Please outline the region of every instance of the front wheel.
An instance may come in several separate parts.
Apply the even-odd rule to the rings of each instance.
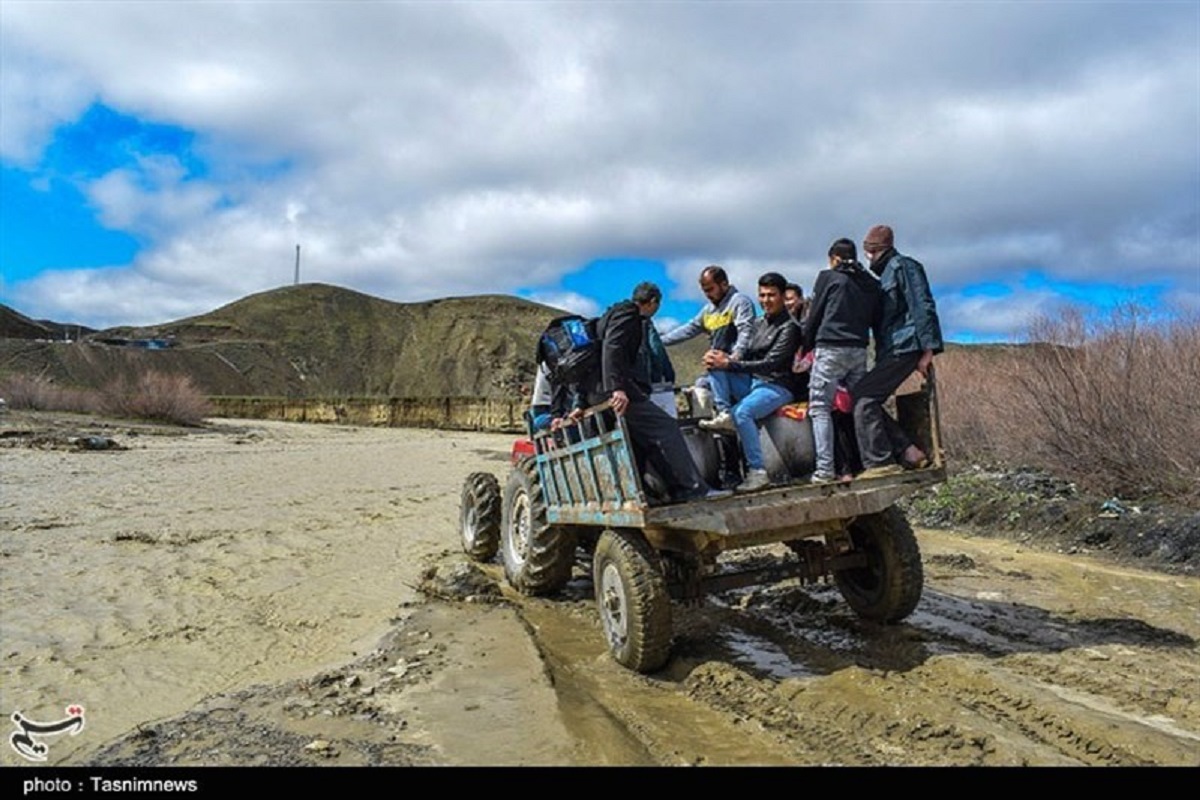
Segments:
[[[883,623],[899,622],[913,612],[919,601],[923,587],[923,571],[917,540],[907,519],[899,508],[893,506],[879,513],[859,517],[848,526],[855,551],[863,553],[867,560],[866,566],[837,571],[834,576],[837,587],[851,608],[862,618]]]
[[[464,482],[461,496],[460,517],[460,532],[464,551],[476,562],[487,562],[494,558],[499,549],[501,525],[501,494],[499,482],[492,473],[477,472],[469,475]]]
[[[504,491],[501,526],[501,552],[507,579],[511,586],[526,595],[548,595],[559,591],[569,582],[574,561],[575,540],[567,530],[547,523],[543,493],[533,460],[523,457],[511,471]]]
[[[655,671],[665,664],[669,655],[671,640],[671,606],[666,582],[656,553],[641,536],[627,531],[606,530],[599,538],[595,551],[593,565],[594,588],[603,630],[613,659],[627,668],[644,673]]]

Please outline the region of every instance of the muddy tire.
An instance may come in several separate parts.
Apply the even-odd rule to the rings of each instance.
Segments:
[[[471,474],[465,479],[462,491],[460,511],[460,530],[463,548],[469,557],[478,562],[490,562],[497,554],[500,543],[501,521],[501,492],[498,479],[491,473],[477,472]]]
[[[863,567],[837,571],[834,576],[837,587],[851,608],[863,619],[884,623],[894,623],[906,618],[917,606],[923,590],[923,571],[917,540],[903,512],[894,506],[879,513],[860,517],[850,524],[849,531],[855,550],[866,554],[867,564]]]
[[[603,631],[612,657],[623,666],[641,673],[652,672],[662,667],[669,657],[672,633],[671,606],[665,578],[660,566],[658,556],[640,535],[625,531],[606,530],[599,538],[593,560],[594,588]]]
[[[513,588],[525,595],[549,595],[561,590],[570,580],[575,552],[575,540],[566,530],[547,523],[542,489],[532,459],[523,458],[511,469],[503,494],[501,528],[501,553],[506,577]]]

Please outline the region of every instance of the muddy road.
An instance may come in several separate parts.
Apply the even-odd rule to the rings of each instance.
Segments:
[[[1086,765],[1200,765],[1200,580],[1087,557],[1039,551],[1009,540],[918,528],[926,583],[921,603],[904,624],[883,627],[858,620],[832,585],[788,583],[724,592],[694,607],[673,606],[675,642],[666,668],[647,676],[616,666],[605,650],[586,563],[580,562],[566,591],[552,599],[525,598],[507,590],[498,564],[473,564],[458,548],[457,511],[462,478],[477,469],[506,474],[506,436],[225,423],[229,430],[180,441],[144,436],[113,456],[21,447],[4,449],[5,711],[50,709],[75,697],[88,703],[89,735],[51,743],[53,763],[137,766],[244,765],[625,765]],[[71,576],[76,589],[57,597],[19,583],[32,567],[37,578]],[[109,600],[81,589],[117,582],[126,573],[141,581]],[[751,560],[790,558],[780,546],[725,555]],[[320,480],[252,481],[253,474],[309,475],[320,463]],[[121,498],[143,491],[159,499],[122,504],[118,523],[108,521]],[[120,475],[120,491],[107,495],[99,474]],[[57,627],[51,621],[72,609],[88,618]],[[439,447],[454,455],[422,460],[421,455]],[[34,502],[54,480],[54,501]]]
[[[119,742],[95,760],[101,764],[237,764],[687,765],[1200,766],[1200,582],[1063,556],[1025,551],[1010,543],[921,530],[927,587],[916,613],[902,625],[882,627],[857,620],[832,587],[785,585],[724,593],[693,609],[676,606],[674,655],[664,671],[644,677],[619,667],[607,656],[583,564],[561,598],[529,599],[507,591],[500,567],[474,568],[456,554],[445,553],[436,563],[432,591],[444,597],[417,604],[370,658],[310,679],[216,698],[186,715]],[[758,557],[788,557],[767,547]]]

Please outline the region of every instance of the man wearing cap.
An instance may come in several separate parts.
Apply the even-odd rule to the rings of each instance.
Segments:
[[[875,225],[869,229],[863,243],[863,252],[870,261],[870,270],[879,277],[883,296],[874,367],[850,389],[855,401],[854,412],[855,432],[864,469],[859,477],[872,477],[900,473],[906,468],[920,467],[926,463],[926,455],[914,445],[899,425],[883,408],[883,404],[915,370],[927,378],[933,357],[944,350],[943,340],[936,308],[922,263],[895,251],[893,230],[888,225]]]

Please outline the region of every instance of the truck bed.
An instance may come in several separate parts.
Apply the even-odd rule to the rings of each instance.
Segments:
[[[635,466],[623,420],[609,413],[594,413],[575,435],[544,435],[535,440],[537,468],[548,520],[551,525],[642,529],[659,547],[686,549],[722,550],[820,535],[842,527],[848,519],[882,511],[915,490],[945,480],[945,470],[936,444],[930,448],[932,461],[929,467],[891,476],[815,485],[803,480],[724,497],[658,505],[650,504]]]

